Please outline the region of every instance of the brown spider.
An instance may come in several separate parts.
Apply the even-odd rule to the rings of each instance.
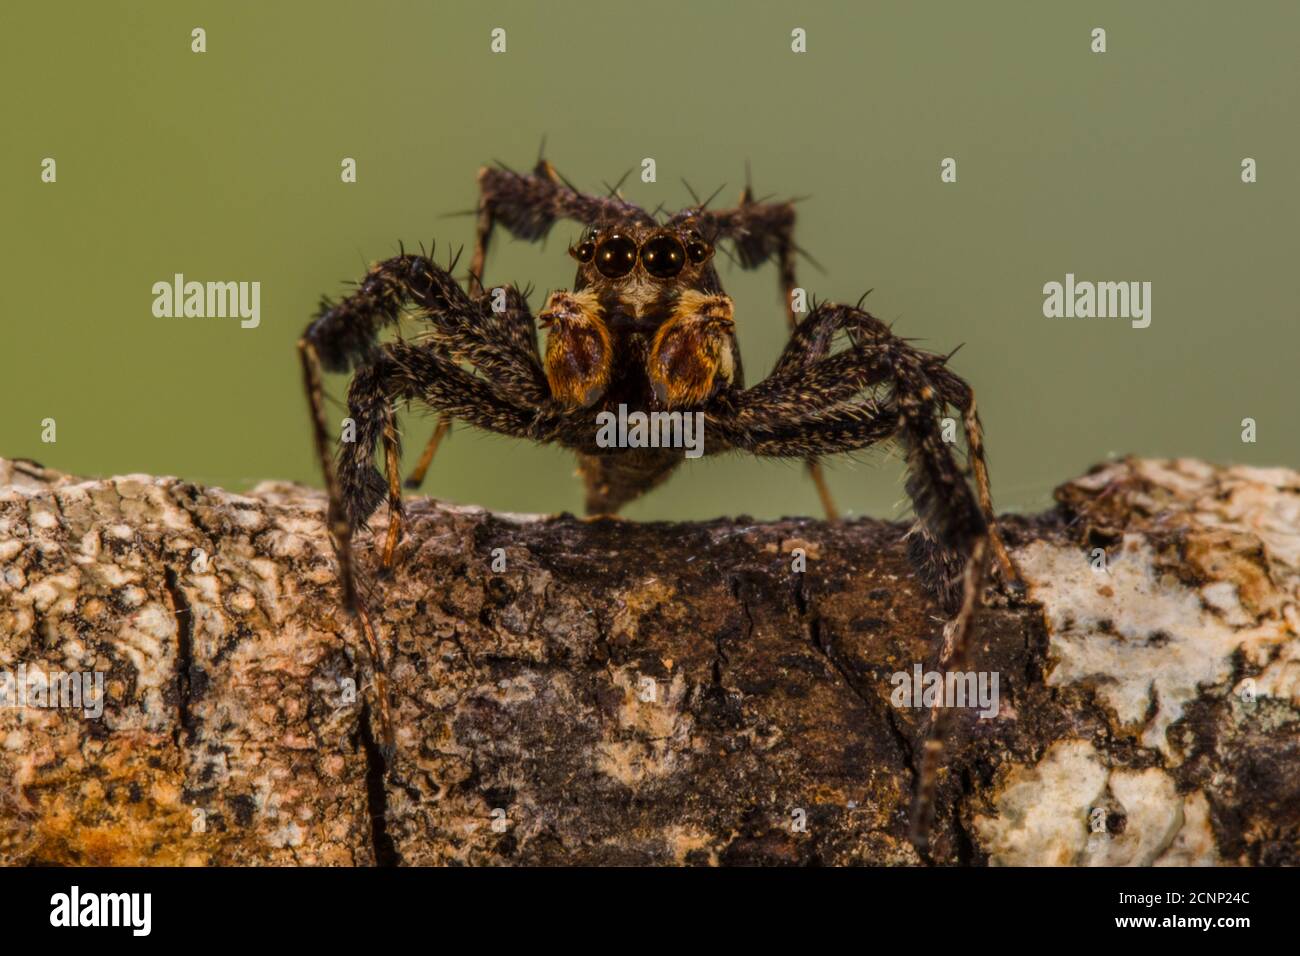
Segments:
[[[756,202],[748,186],[732,210],[709,210],[707,200],[661,220],[622,198],[615,188],[606,198],[583,194],[541,158],[530,174],[492,167],[480,170],[477,234],[467,290],[428,256],[404,253],[373,266],[354,293],[336,304],[325,300],[299,344],[317,444],[329,496],[328,520],[347,608],[357,615],[372,659],[385,750],[393,749],[389,696],[375,631],[357,593],[350,553],[351,530],[362,525],[386,496],[391,516],[381,562],[391,569],[403,525],[395,403],[417,400],[442,413],[433,437],[407,486],[417,488],[453,417],[501,434],[569,447],[578,455],[589,514],[610,514],[667,478],[684,457],[681,447],[610,447],[598,441],[598,415],[618,411],[700,413],[706,454],[742,449],[760,456],[806,459],[829,516],[835,516],[816,458],[897,439],[906,453],[907,490],[917,514],[908,549],[920,576],[951,616],[941,662],[960,666],[991,547],[1007,584],[1019,581],[994,523],[980,424],[971,388],[946,367],[946,358],[916,349],[861,307],[822,303],[796,322],[792,202]],[[730,242],[740,265],[749,270],[776,259],[792,336],[770,375],[745,389],[731,300],[723,291],[712,258],[719,242]],[[520,292],[509,285],[487,290],[481,282],[485,255],[495,224],[524,240],[540,240],[559,219],[575,220],[586,229],[570,253],[579,263],[573,289],[553,292],[536,318]],[[339,445],[337,474],[327,445],[320,365],[332,371],[356,370],[347,396],[356,439]],[[933,810],[933,790],[947,721],[939,711],[932,714],[913,815],[913,840],[924,851]],[[975,488],[942,438],[941,415],[949,405],[962,414]],[[379,332],[412,306],[428,328],[420,340],[378,343]],[[375,469],[374,452],[382,443],[387,476]],[[548,329],[544,355],[538,350],[536,324]],[[832,350],[841,333],[848,347]]]

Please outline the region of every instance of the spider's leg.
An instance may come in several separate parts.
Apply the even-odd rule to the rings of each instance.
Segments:
[[[313,346],[326,370],[341,373],[357,366],[375,354],[379,335],[385,327],[395,324],[408,304],[423,304],[429,285],[426,276],[432,272],[443,272],[425,255],[402,254],[372,265],[353,293],[337,302],[323,298],[316,316],[303,336]]]
[[[403,522],[398,469],[398,439],[393,408],[397,401],[417,399],[446,414],[501,433],[547,441],[555,429],[549,410],[517,404],[489,383],[460,367],[441,342],[432,341],[419,346],[399,341],[380,347],[373,359],[358,370],[349,388],[348,407],[356,429],[355,440],[341,446],[337,480],[325,443],[324,423],[317,402],[313,400],[314,423],[330,496],[330,526],[341,545],[336,546],[341,575],[350,583],[356,577],[348,544],[352,528],[362,525],[387,493],[390,509],[390,523],[382,560],[384,568],[390,569]],[[390,691],[376,630],[364,605],[353,588],[350,609],[354,609],[372,661],[385,752],[391,754],[395,745],[391,713]],[[387,480],[375,469],[374,458],[376,444],[384,445]],[[315,360],[309,342],[303,349],[305,369]],[[319,370],[307,376],[319,397]]]
[[[382,566],[386,572],[391,571],[395,562],[395,552],[405,526],[405,516],[402,502],[400,470],[400,439],[396,425],[396,417],[390,405],[385,411],[383,427],[383,441],[388,487],[388,508],[389,522],[384,549],[382,555]]]
[[[923,857],[929,850],[929,840],[935,816],[935,796],[945,743],[950,735],[955,709],[936,705],[931,708],[929,729],[924,743],[912,808],[910,840]],[[985,541],[976,540],[963,574],[962,599],[959,611],[946,627],[944,645],[939,664],[939,672],[965,671],[969,645],[969,635],[987,565]]]
[[[998,524],[992,500],[988,471],[983,445],[983,431],[972,393],[969,406],[963,409],[963,424],[966,435],[973,475],[981,509],[987,526],[988,538],[993,557],[997,563],[1004,584],[1014,589],[1023,590],[1024,584],[1003,540]]]
[[[709,413],[706,419],[707,451],[711,453],[737,447],[763,457],[799,458],[815,450],[823,455],[864,449],[894,437],[899,429],[899,416],[891,406],[862,402],[790,422],[777,422],[761,425],[740,424],[732,414]]]
[[[485,290],[483,279],[487,253],[496,224],[500,221],[512,234],[530,241],[544,237],[557,219],[566,218],[590,224],[596,218],[630,214],[648,218],[639,208],[625,202],[584,195],[571,187],[547,160],[540,157],[532,173],[522,174],[499,168],[483,167],[478,173],[479,197],[476,215],[475,242],[469,269],[469,291],[472,296],[482,295]],[[438,449],[450,430],[451,418],[440,416],[416,466],[406,480],[406,487],[412,489],[420,487]]]
[[[396,324],[407,304],[430,305],[435,301],[433,275],[443,272],[425,255],[403,254],[374,264],[353,293],[336,303],[323,299],[320,309],[304,335],[304,341],[311,345],[313,353],[323,355],[325,367],[333,371],[343,371],[366,362],[376,354],[378,336],[385,326]],[[346,508],[352,509],[347,500],[361,493],[365,501],[374,491],[342,488],[342,496]],[[340,557],[340,572],[351,576],[350,556]],[[400,512],[400,495],[389,498],[394,517]],[[400,528],[400,520],[390,522],[390,535]],[[386,548],[386,567],[391,567],[392,552]],[[397,438],[395,426],[390,437]]]
[[[353,527],[362,525],[386,497],[395,495],[395,456],[385,453],[388,479],[377,470],[374,460],[376,447],[386,441],[386,453],[396,439],[392,427],[394,403],[416,400],[445,415],[494,432],[541,441],[551,440],[558,416],[548,398],[535,404],[458,365],[459,355],[435,338],[418,344],[395,340],[382,346],[374,360],[357,371],[348,391],[348,409],[355,426],[355,440],[344,444],[339,452],[339,484],[346,513]],[[487,360],[487,349],[471,357],[481,371]]]
[[[923,570],[927,568],[946,608],[956,599],[955,613],[947,627],[938,665],[940,673],[965,664],[970,633],[985,573],[989,528],[983,512],[949,446],[943,440],[938,416],[950,399],[944,393],[945,375],[960,383],[938,360],[897,339],[883,323],[866,313],[854,309],[859,343],[878,354],[882,372],[888,370],[893,382],[893,400],[898,403],[903,420],[901,433],[907,452],[907,488],[919,520],[910,539],[912,559]],[[912,841],[919,854],[928,854],[935,809],[934,799],[941,757],[954,717],[950,710],[936,707],[932,712],[921,763],[912,813]]]
[[[368,650],[377,698],[382,745],[385,753],[391,755],[396,748],[387,678],[382,656],[368,615],[358,598],[355,573],[351,551],[352,527],[347,518],[340,488],[328,445],[328,438],[324,415],[320,362],[313,345],[304,337],[298,344],[306,391],[312,417],[314,441],[326,485],[327,497],[326,528],[338,566],[344,606],[349,614],[357,618]]]
[[[712,242],[727,238],[735,245],[737,261],[745,269],[755,269],[769,261],[775,261],[789,331],[792,335],[800,323],[794,308],[794,291],[797,285],[795,259],[797,248],[794,239],[796,213],[792,202],[756,202],[751,187],[747,183],[737,206],[728,210],[707,210],[701,205],[680,214],[678,218],[693,218]],[[827,518],[834,521],[839,516],[821,464],[816,457],[806,459],[807,469]],[[808,354],[811,361],[825,356],[824,351]]]
[[[485,266],[486,255],[495,222],[491,207],[480,194],[476,220],[475,246],[471,257],[469,273],[469,290],[472,295],[481,294],[484,288],[482,282]],[[425,446],[416,465],[407,478],[405,484],[406,488],[414,490],[419,489],[443,440],[450,431],[453,419],[440,414],[433,432]]]
[[[375,629],[364,606],[358,606],[357,615],[362,633],[372,665],[381,735],[381,748],[386,760],[391,761],[396,753],[396,745],[391,706],[391,692],[387,673]]]
[[[339,576],[343,594],[343,603],[349,613],[353,613],[358,605],[355,579],[350,550],[352,527],[347,518],[341,492],[329,447],[328,431],[324,415],[324,396],[319,359],[315,347],[304,337],[298,341],[298,347],[305,389],[312,421],[314,443],[326,488],[327,500],[326,529],[339,566]]]
[[[951,449],[943,440],[939,414],[948,402],[955,403],[955,385],[967,386],[944,368],[941,358],[918,350],[895,336],[885,324],[858,308],[823,303],[799,325],[769,378],[734,396],[736,424],[756,428],[789,427],[830,413],[861,391],[888,388],[888,406],[897,417],[897,437],[904,447],[908,476],[906,486],[918,519],[909,540],[910,552],[924,580],[950,613],[955,611],[960,601],[960,577],[973,541],[986,535],[986,526],[977,499]],[[825,353],[840,330],[848,333],[853,347],[820,360],[808,357]],[[810,432],[808,458],[827,440]]]
[[[650,225],[655,220],[638,206],[615,195],[597,196],[581,192],[565,180],[547,160],[541,158],[530,173],[519,173],[496,167],[484,167],[477,173],[480,191],[479,226],[485,237],[490,236],[490,227],[498,223],[514,236],[527,241],[536,241],[546,236],[557,220],[570,220],[586,226],[609,220],[637,220]],[[486,238],[482,249],[486,252]],[[480,262],[474,264],[481,270]]]
[[[384,327],[396,323],[407,305],[418,307],[417,315],[429,324],[429,333],[445,343],[452,352],[462,352],[473,362],[473,353],[481,353],[490,363],[500,385],[533,397],[546,395],[531,313],[523,296],[509,285],[474,298],[467,294],[444,269],[424,255],[404,254],[375,264],[352,294],[337,302],[325,301],[303,337],[317,349],[327,369],[340,372],[363,363],[377,353],[377,338]],[[411,480],[418,486],[433,457],[428,448]],[[434,435],[439,440],[445,436],[451,420],[443,416]]]
[[[327,304],[308,328],[298,346],[312,418],[314,439],[328,494],[327,524],[338,564],[345,608],[357,617],[370,654],[379,701],[378,712],[385,750],[391,750],[394,741],[386,674],[375,631],[358,591],[358,576],[350,547],[354,528],[362,525],[387,492],[391,516],[383,565],[391,569],[402,520],[400,488],[397,483],[398,435],[392,405],[395,394],[386,378],[394,354],[374,341],[384,326],[396,321],[405,303],[420,305],[435,347],[453,356],[445,363],[476,386],[492,392],[491,399],[505,406],[509,400],[496,397],[499,391],[521,403],[546,395],[546,385],[525,300],[516,290],[506,289],[504,317],[490,311],[485,301],[471,300],[448,273],[423,256],[401,255],[373,267],[354,294],[337,304]],[[350,392],[350,411],[357,429],[356,442],[342,443],[337,470],[331,458],[324,409],[321,351],[327,356],[326,366],[340,370],[359,365]],[[454,364],[460,356],[493,373],[495,384],[489,388]],[[372,460],[377,442],[384,441],[388,482],[374,470]],[[421,396],[408,380],[401,394],[408,398]]]
[[[486,255],[495,223],[495,218],[491,206],[482,194],[482,188],[480,183],[480,196],[476,218],[475,243],[469,269],[469,289],[472,294],[481,293],[483,289],[482,279],[484,275]]]
[[[987,525],[989,544],[1004,585],[1014,590],[1023,590],[1024,585],[1000,533],[991,494],[983,437],[983,428],[977,411],[973,390],[945,367],[934,375],[949,401],[962,411],[963,421],[972,473],[982,514]]]
[[[800,324],[772,374],[753,388],[728,397],[729,406],[718,405],[718,423],[724,444],[737,444],[762,454],[827,453],[862,447],[891,436],[900,440],[906,453],[908,491],[918,520],[909,537],[909,553],[924,579],[951,615],[938,665],[941,670],[964,665],[992,538],[984,513],[993,514],[988,490],[973,492],[950,447],[943,441],[939,415],[948,404],[962,408],[972,428],[972,459],[982,463],[983,444],[970,388],[945,367],[943,358],[920,351],[894,335],[886,325],[861,309],[823,304]],[[928,851],[940,757],[953,717],[937,707],[932,714],[917,782],[912,838],[919,853]],[[825,358],[810,360],[809,354],[823,354],[839,330],[848,332],[853,349]],[[871,390],[872,398],[852,402],[853,390]],[[875,396],[887,384],[887,398]]]

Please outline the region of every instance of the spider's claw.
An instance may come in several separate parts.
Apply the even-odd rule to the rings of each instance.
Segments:
[[[1023,602],[1028,597],[1028,587],[1005,547],[1000,535],[995,531],[990,537],[995,558],[993,566],[1001,590],[1009,597],[1015,601]]]
[[[1018,602],[1024,602],[1028,596],[1028,586],[1023,580],[1017,576],[1014,580],[1009,581],[1000,576],[1001,584],[1004,591],[1014,600]]]

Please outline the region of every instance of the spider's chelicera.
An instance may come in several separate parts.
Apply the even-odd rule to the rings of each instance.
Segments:
[[[947,367],[946,357],[918,350],[858,305],[818,304],[800,321],[794,313],[793,203],[757,201],[747,187],[736,207],[715,211],[704,201],[667,217],[648,213],[616,193],[602,197],[577,191],[544,159],[529,174],[493,167],[481,170],[476,245],[465,287],[427,255],[403,254],[374,265],[354,293],[337,303],[326,301],[299,344],[330,499],[330,519],[347,605],[357,611],[373,656],[379,660],[374,630],[357,599],[349,553],[350,536],[387,497],[391,518],[382,561],[391,568],[402,531],[400,452],[393,407],[401,402],[419,402],[442,414],[432,440],[408,486],[417,486],[452,418],[504,435],[565,446],[577,453],[590,514],[609,514],[665,480],[686,456],[671,441],[654,443],[597,441],[609,414],[689,413],[703,422],[705,454],[730,451],[806,460],[829,514],[834,514],[816,459],[896,439],[903,449],[916,519],[908,547],[919,576],[954,618],[947,642],[950,662],[961,654],[989,551],[1010,583],[1016,576],[994,524],[979,418],[971,388]],[[746,388],[736,334],[735,308],[714,267],[720,244],[746,269],[776,263],[791,331],[789,342],[766,378]],[[483,286],[483,263],[495,225],[526,241],[541,239],[563,218],[585,227],[568,251],[578,265],[573,288],[552,292],[536,317],[519,289]],[[334,470],[322,410],[319,365],[334,371],[355,370],[347,398],[356,441],[340,443]],[[942,433],[942,417],[950,407],[964,422],[972,483]],[[379,332],[412,310],[426,325],[420,338],[379,343]],[[937,747],[927,747],[921,790],[932,786]],[[380,716],[389,735],[387,692],[380,684]],[[385,473],[376,469],[375,450],[384,447]],[[545,350],[538,349],[537,326],[546,330]]]

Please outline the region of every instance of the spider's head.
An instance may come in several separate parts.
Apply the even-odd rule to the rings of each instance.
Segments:
[[[714,248],[689,216],[663,225],[647,220],[609,222],[589,228],[569,251],[579,264],[573,290],[553,293],[539,319],[548,332],[545,365],[553,396],[570,407],[588,407],[602,397],[611,384],[620,353],[638,339],[634,354],[642,357],[647,393],[667,408],[698,404],[719,388],[733,383],[738,366],[731,301],[723,293],[712,263]]]
[[[598,295],[605,307],[607,321],[652,329],[669,315],[671,303],[684,291],[718,291],[717,277],[712,265],[714,249],[689,220],[663,225],[637,220],[606,223],[588,228],[568,252],[579,263],[574,291],[591,290]]]

